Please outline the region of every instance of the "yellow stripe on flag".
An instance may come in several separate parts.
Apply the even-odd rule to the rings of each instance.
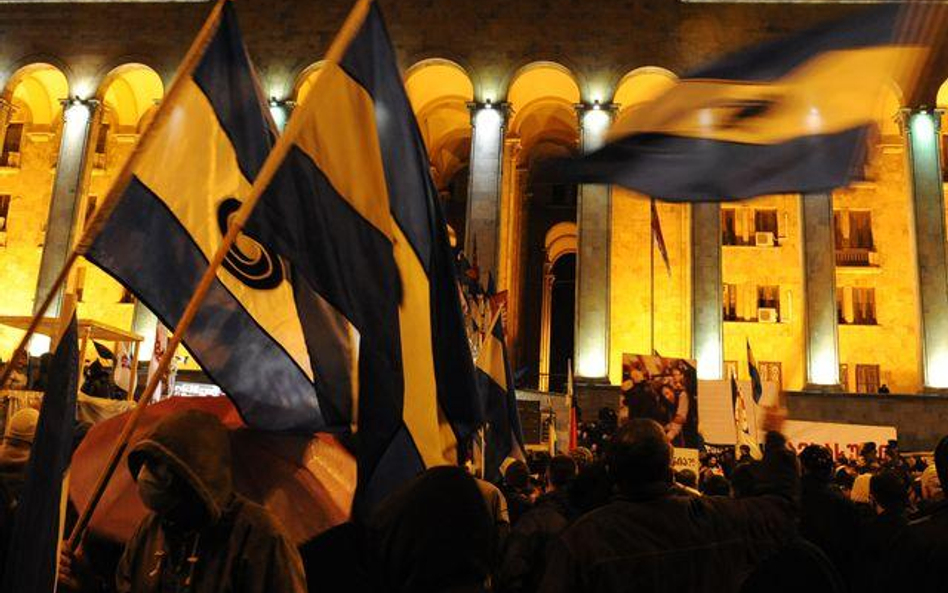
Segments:
[[[327,63],[323,68],[317,81],[299,115],[301,119],[294,143],[309,156],[341,196],[363,217],[388,238],[392,235],[387,186],[381,165],[382,159],[375,119],[375,106],[371,97],[362,86],[348,76],[337,64]]]
[[[635,114],[617,123],[609,135],[614,139],[634,134],[651,133],[753,144],[777,144],[802,136],[838,133],[877,121],[882,100],[888,88],[900,82],[892,79],[900,65],[920,59],[927,50],[917,46],[877,46],[868,48],[832,51],[821,54],[780,79],[764,82],[731,80],[685,79]]]
[[[409,242],[397,224],[392,224],[395,260],[400,272],[403,292],[399,312],[404,384],[403,419],[427,467],[452,463],[452,453],[457,449],[453,434],[442,429],[448,422],[439,408],[433,354],[430,305],[429,280]]]
[[[251,185],[240,170],[236,153],[228,135],[220,126],[212,105],[193,79],[182,79],[175,104],[169,106],[168,115],[149,130],[152,137],[147,149],[141,156],[133,172],[138,179],[165,204],[187,231],[208,260],[212,259],[223,239],[223,234],[217,223],[219,205],[228,198],[244,199],[250,193]],[[273,290],[260,290],[249,287],[221,267],[217,277],[256,321],[292,358],[309,379],[313,379],[310,359],[291,287],[285,280]],[[243,253],[254,253],[255,244],[244,236],[237,241]]]

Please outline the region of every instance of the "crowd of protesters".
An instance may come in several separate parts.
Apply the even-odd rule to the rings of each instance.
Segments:
[[[246,593],[319,591],[386,592],[474,592],[769,591],[856,592],[945,590],[942,568],[948,558],[948,508],[942,488],[948,484],[948,436],[937,445],[932,462],[901,455],[893,442],[880,454],[868,444],[856,459],[835,458],[827,448],[812,444],[796,455],[781,434],[782,414],[770,409],[761,423],[767,434],[763,458],[755,461],[748,450],[722,448],[702,454],[700,471],[673,471],[673,450],[663,427],[651,420],[635,419],[620,423],[612,411],[602,411],[595,421],[582,426],[580,446],[563,455],[532,454],[525,460],[507,459],[498,482],[491,484],[458,467],[432,468],[391,495],[372,515],[340,525],[296,549],[269,511],[234,493],[227,433],[215,416],[193,411],[170,415],[131,451],[127,461],[143,501],[152,512],[123,550],[106,548],[90,537],[78,554],[62,554],[59,590],[84,593],[131,592],[165,593],[227,591]],[[14,511],[37,420],[35,410],[17,412],[0,452],[0,561],[10,514]]]

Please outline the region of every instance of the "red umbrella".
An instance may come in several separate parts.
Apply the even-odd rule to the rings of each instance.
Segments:
[[[264,505],[277,516],[293,541],[299,544],[348,519],[356,480],[356,466],[354,458],[332,435],[318,434],[310,438],[269,433],[246,428],[230,400],[224,397],[210,398],[175,397],[147,407],[131,437],[129,450],[152,430],[161,419],[176,411],[197,409],[214,414],[232,431],[233,469],[236,490],[251,500]],[[147,512],[139,497],[135,483],[123,458],[92,518],[90,529],[100,535],[122,543],[129,539]],[[70,476],[70,499],[80,510],[88,503],[97,480],[128,417],[126,413],[97,424],[91,429],[73,457]]]

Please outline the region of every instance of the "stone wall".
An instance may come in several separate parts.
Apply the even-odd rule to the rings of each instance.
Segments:
[[[796,420],[894,426],[897,430],[900,447],[902,451],[932,450],[942,436],[948,434],[948,398],[931,396],[897,395],[884,396],[810,393],[788,393],[787,400],[790,418]]]

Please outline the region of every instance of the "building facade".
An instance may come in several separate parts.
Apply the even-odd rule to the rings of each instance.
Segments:
[[[612,125],[661,94],[682,73],[714,56],[855,10],[832,1],[823,4],[691,3],[668,0],[609,1],[549,0],[535,2],[382,1],[449,222],[464,250],[508,292],[509,337],[515,365],[528,387],[561,390],[569,360],[580,378],[590,383],[618,385],[623,352],[697,358],[702,379],[746,374],[746,343],[751,343],[764,375],[788,390],[810,389],[873,393],[885,385],[894,393],[936,392],[948,388],[948,273],[940,107],[948,103],[948,91],[941,90],[948,68],[938,55],[933,70],[912,93],[893,87],[877,108],[881,141],[871,157],[865,181],[823,196],[779,195],[741,202],[693,206],[658,202],[657,211],[668,252],[668,267],[653,247],[650,198],[617,187],[553,185],[534,173],[545,159],[580,154],[601,144]],[[0,84],[4,89],[0,102],[0,266],[0,315],[28,315],[43,296],[134,147],[210,6],[207,2],[56,4],[0,3]],[[285,121],[319,76],[319,59],[351,4],[343,1],[243,0],[236,3],[250,51],[278,124]],[[148,333],[155,321],[119,284],[89,264],[80,261],[73,279],[81,316]],[[0,356],[7,358],[21,334],[0,326]]]

